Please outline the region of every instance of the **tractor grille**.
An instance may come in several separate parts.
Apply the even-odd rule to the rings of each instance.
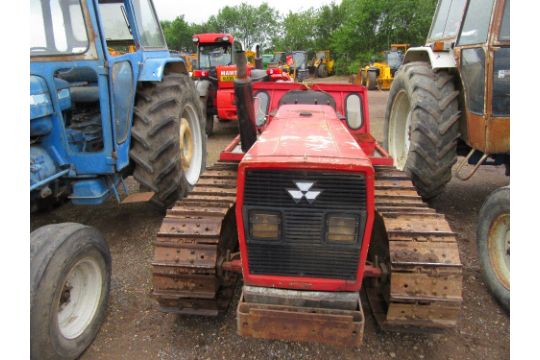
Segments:
[[[364,174],[326,171],[316,171],[254,170],[247,172],[244,193],[244,228],[248,229],[248,210],[265,210],[278,211],[281,215],[281,237],[279,241],[271,240],[256,240],[249,238],[249,231],[246,231],[248,252],[248,262],[251,274],[259,274],[355,280],[356,276],[360,250],[366,215],[366,196]],[[354,214],[359,219],[358,238],[355,243],[346,245],[326,241],[326,217],[330,214]],[[315,182],[310,189],[322,192],[311,204],[304,198],[297,202],[289,194],[288,189],[299,189],[295,183],[299,181],[304,182]]]

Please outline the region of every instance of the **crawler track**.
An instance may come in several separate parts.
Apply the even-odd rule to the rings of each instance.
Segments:
[[[218,163],[207,168],[197,184],[185,199],[177,203],[167,212],[154,243],[154,257],[152,262],[153,284],[153,295],[157,298],[162,311],[196,315],[216,316],[226,309],[234,292],[234,288],[238,275],[222,272],[220,264],[236,251],[236,228],[233,208],[236,197],[236,163]]]
[[[373,238],[370,250],[371,259],[380,262],[387,271],[387,276],[376,281],[366,282],[366,290],[372,311],[380,327],[385,330],[412,331],[434,331],[455,326],[459,315],[462,298],[462,270],[456,238],[444,216],[424,203],[406,174],[391,167],[376,167],[375,192],[376,210],[381,217],[384,225],[378,224],[380,233],[379,237]]]
[[[382,279],[365,281],[365,286],[370,305],[377,321],[383,329],[409,331],[431,331],[456,326],[462,299],[461,289],[462,273],[456,239],[445,218],[423,202],[406,174],[389,167],[376,167],[376,208],[381,220],[376,227],[369,256],[371,260],[387,270]],[[226,309],[232,297],[237,276],[221,270],[221,264],[237,251],[236,227],[233,208],[236,196],[236,163],[219,163],[208,168],[189,196],[168,211],[154,243],[153,275],[154,295],[158,300],[161,310],[175,313],[215,316]]]

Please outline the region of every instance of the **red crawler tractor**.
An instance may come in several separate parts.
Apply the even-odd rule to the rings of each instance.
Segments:
[[[337,345],[358,346],[362,341],[364,322],[360,291],[364,289],[376,320],[383,329],[406,331],[435,331],[456,326],[462,300],[462,268],[455,236],[444,217],[425,204],[406,175],[392,167],[392,160],[370,134],[366,88],[353,85],[314,84],[310,89],[305,84],[260,82],[251,85],[245,70],[245,57],[239,56],[238,78],[234,81],[240,134],[221,154],[221,161],[209,168],[189,195],[167,212],[154,244],[153,273],[154,293],[163,311],[185,314],[214,316],[227,309],[240,275],[243,279],[242,294],[237,308],[238,334],[260,338],[323,342]]]

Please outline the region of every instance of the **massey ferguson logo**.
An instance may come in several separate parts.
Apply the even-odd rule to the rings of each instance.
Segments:
[[[306,199],[309,204],[313,203],[316,198],[323,192],[319,189],[311,189],[315,182],[311,181],[294,181],[294,182],[298,189],[286,189],[287,191],[295,202],[298,203],[304,198]]]

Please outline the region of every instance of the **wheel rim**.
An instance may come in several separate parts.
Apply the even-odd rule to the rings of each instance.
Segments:
[[[62,335],[68,339],[74,339],[81,335],[92,321],[97,311],[101,295],[103,281],[103,277],[96,259],[89,257],[82,259],[74,266],[70,270],[62,286],[62,291],[58,304],[57,320],[59,329]]]
[[[510,289],[510,214],[502,214],[495,219],[491,226],[489,232],[488,243],[489,259],[490,257],[491,266],[500,282],[506,289]]]
[[[194,108],[191,104],[187,104],[180,121],[180,145],[182,166],[184,173],[186,179],[190,185],[195,185],[199,178],[202,164],[202,153],[203,149],[200,145],[202,142],[202,135],[199,120]]]
[[[410,145],[410,128],[412,116],[412,111],[410,111],[410,104],[409,99],[405,91],[403,90],[396,95],[391,111],[389,121],[388,140],[388,144],[390,155],[393,157],[395,166],[400,170],[404,169],[409,151]]]
[[[193,141],[192,132],[187,119],[183,118],[181,119],[180,136],[180,146],[182,150],[182,166],[184,171],[188,171],[191,164],[192,159],[193,155]]]

